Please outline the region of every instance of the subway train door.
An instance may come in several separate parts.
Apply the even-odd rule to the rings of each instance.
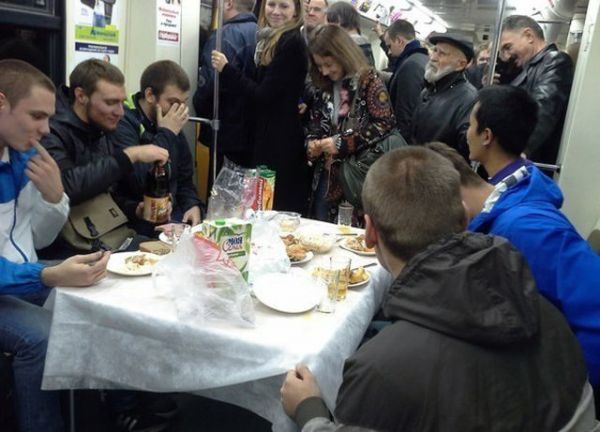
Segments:
[[[33,65],[45,73],[57,84],[64,82],[65,55],[64,30],[64,1],[56,0],[0,0],[0,59],[15,58],[26,61]]]

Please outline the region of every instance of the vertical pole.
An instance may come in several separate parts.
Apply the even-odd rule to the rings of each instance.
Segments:
[[[211,156],[212,172],[212,184],[214,184],[216,177],[218,137],[220,125],[219,122],[219,93],[220,73],[215,70],[213,96],[213,119],[212,123],[213,135],[213,139]],[[217,51],[221,51],[222,45],[222,36],[223,16],[224,0],[216,0],[213,4],[217,4],[218,24],[216,30],[216,44],[215,48]]]
[[[488,77],[487,76],[488,85],[493,85],[494,75],[495,69],[500,46],[500,40],[502,28],[502,24],[504,20],[504,14],[505,10],[506,0],[502,0],[498,2],[497,17],[497,21],[495,31],[495,36],[492,47],[491,52]]]

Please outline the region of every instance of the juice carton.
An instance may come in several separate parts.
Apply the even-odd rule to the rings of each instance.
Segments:
[[[203,232],[206,237],[218,244],[222,251],[226,253],[241,273],[245,280],[248,280],[248,266],[251,250],[251,243],[252,225],[240,219],[233,218],[208,221],[203,222]]]

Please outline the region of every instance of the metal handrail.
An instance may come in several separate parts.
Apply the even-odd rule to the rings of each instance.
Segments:
[[[532,164],[538,168],[554,172],[560,172],[561,168],[561,164],[550,164],[534,162]]]

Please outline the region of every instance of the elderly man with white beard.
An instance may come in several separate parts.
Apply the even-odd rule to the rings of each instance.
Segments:
[[[472,42],[460,35],[444,34],[435,34],[428,39],[434,46],[425,69],[424,79],[426,83],[413,117],[410,138],[411,144],[421,144],[433,141],[441,141],[454,148],[466,158],[468,157],[468,147],[466,141],[466,132],[469,126],[469,115],[477,95],[477,91],[467,80],[464,71],[474,55]]]

